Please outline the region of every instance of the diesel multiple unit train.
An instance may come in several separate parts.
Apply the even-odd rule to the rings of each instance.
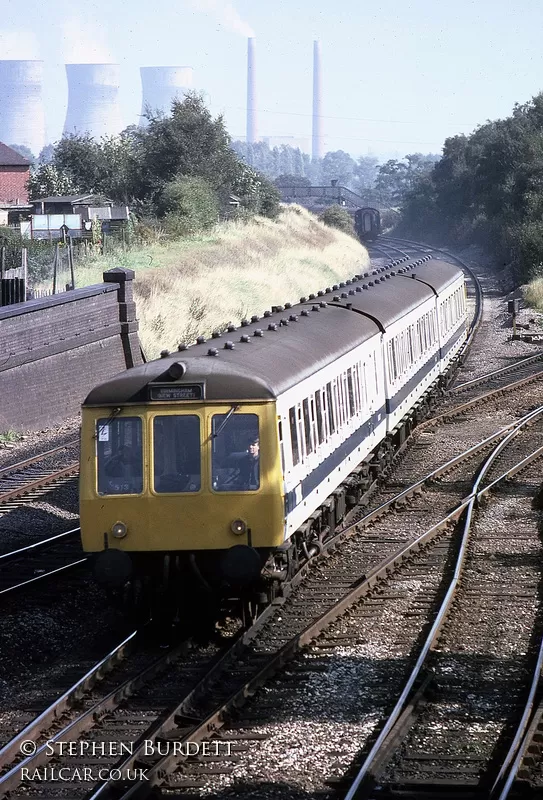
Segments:
[[[413,263],[405,259],[357,276],[292,304],[281,305],[210,338],[123,373],[92,390],[83,404],[81,451],[81,527],[84,550],[92,556],[97,580],[136,604],[146,597],[167,597],[169,607],[194,608],[194,593],[199,590],[218,596],[272,596],[303,560],[320,551],[322,544],[389,461],[398,446],[436,398],[467,333],[464,275],[459,268],[428,256]]]
[[[361,241],[375,241],[381,232],[381,217],[378,209],[370,207],[356,209],[354,216],[354,225],[357,235]]]

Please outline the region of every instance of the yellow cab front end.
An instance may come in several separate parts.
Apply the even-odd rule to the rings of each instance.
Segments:
[[[80,484],[80,512],[83,549],[93,554],[103,583],[118,587],[135,572],[159,575],[174,564],[189,562],[204,581],[245,579],[243,573],[259,571],[268,552],[283,543],[285,526],[283,484],[275,404],[272,400],[246,403],[156,402],[151,405],[127,405],[121,408],[83,407],[82,424]]]

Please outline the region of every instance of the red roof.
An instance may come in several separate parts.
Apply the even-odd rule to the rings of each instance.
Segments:
[[[8,146],[0,142],[0,166],[23,166],[30,167],[30,162],[22,156],[17,152]]]

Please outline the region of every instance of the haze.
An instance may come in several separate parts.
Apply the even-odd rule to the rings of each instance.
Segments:
[[[121,64],[121,102],[125,125],[137,122],[141,104],[140,65],[188,65],[194,68],[194,85],[205,93],[213,114],[223,113],[233,137],[245,134],[246,78],[246,36],[254,34],[257,42],[258,136],[302,136],[310,143],[312,40],[319,38],[322,50],[325,150],[344,149],[355,156],[370,153],[386,158],[413,152],[440,152],[445,137],[471,131],[477,124],[509,114],[515,102],[525,102],[540,91],[543,60],[539,39],[543,21],[543,5],[535,0],[526,0],[515,9],[506,0],[458,0],[453,4],[416,0],[404,4],[391,0],[368,4],[347,0],[335,6],[322,0],[276,0],[272,3],[246,0],[156,0],[152,3],[91,0],[77,7],[66,0],[27,0],[23,8],[14,0],[3,0],[0,58],[40,58],[45,62],[44,94],[49,142],[60,138],[68,96],[63,63],[113,61]]]

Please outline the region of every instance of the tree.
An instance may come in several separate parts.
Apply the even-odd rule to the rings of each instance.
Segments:
[[[339,150],[326,153],[322,161],[322,177],[323,183],[329,185],[332,180],[337,180],[339,185],[346,186],[351,182],[354,172],[356,164],[352,157],[342,150]]]
[[[233,192],[240,197],[243,207],[250,211],[274,218],[278,215],[280,208],[279,204],[281,199],[280,194],[277,189],[265,176],[248,166],[244,165],[241,169],[239,174],[232,185]]]
[[[239,173],[239,161],[230,146],[230,141],[222,116],[213,119],[201,96],[196,93],[189,93],[182,101],[173,100],[171,116],[150,115],[148,127],[138,130],[135,136],[141,155],[141,191],[148,196],[157,196],[174,175],[200,176],[216,189],[233,181]]]
[[[39,154],[37,163],[40,165],[47,164],[52,162],[54,157],[55,146],[50,143],[43,147]]]
[[[319,219],[327,225],[331,227],[334,227],[356,238],[356,234],[354,228],[353,220],[350,214],[342,207],[338,205],[332,205],[327,208],[319,215]]]
[[[34,200],[50,196],[64,196],[78,193],[79,188],[71,179],[67,174],[61,172],[52,164],[44,164],[32,171],[27,186],[31,200]]]
[[[30,148],[24,145],[14,144],[10,144],[9,147],[14,150],[19,154],[29,161],[30,164],[35,164],[36,159]]]
[[[203,178],[194,176],[179,176],[165,186],[161,195],[160,206],[160,214],[165,217],[166,230],[178,236],[182,236],[210,228],[217,222],[219,209],[218,199],[215,190]]]
[[[378,159],[373,156],[360,156],[353,169],[353,175],[351,181],[351,188],[363,197],[369,202],[373,202],[373,194],[378,166]]]
[[[281,174],[275,179],[274,184],[278,187],[311,187],[311,182],[309,178],[291,174]]]

